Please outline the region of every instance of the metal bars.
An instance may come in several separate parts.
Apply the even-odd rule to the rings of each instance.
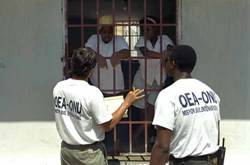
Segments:
[[[99,40],[100,36],[98,28],[100,26],[99,19],[102,15],[112,15],[114,21],[112,25],[115,28],[122,27],[122,35],[127,38],[130,53],[131,52],[136,50],[133,48],[134,42],[132,31],[136,28],[131,27],[138,27],[135,29],[140,29],[139,27],[143,27],[144,31],[143,35],[147,35],[147,31],[144,30],[148,27],[159,27],[160,41],[160,53],[164,52],[162,44],[164,34],[168,34],[173,41],[177,44],[178,32],[177,34],[178,24],[178,0],[97,0],[65,0],[65,16],[66,20],[65,49],[65,65],[64,72],[65,78],[69,77],[67,73],[70,69],[70,59],[73,49],[84,46],[88,38],[92,34],[97,34],[98,38],[97,43],[99,45]],[[111,147],[109,154],[114,155],[123,153],[132,155],[137,154],[147,155],[150,151],[149,142],[150,139],[149,134],[151,130],[149,128],[152,121],[147,121],[148,115],[149,115],[146,110],[140,110],[144,117],[139,119],[135,117],[138,110],[133,107],[128,110],[128,117],[121,120],[119,125],[128,127],[127,131],[117,127],[113,130],[112,139],[113,145],[107,147],[107,148]],[[142,60],[144,64],[144,73],[145,79],[143,83],[146,94],[153,91],[159,91],[161,88],[147,88],[147,77],[148,79],[147,71],[149,70],[147,61],[151,60],[147,57],[147,51],[145,46],[144,52],[146,56],[131,56],[122,62],[126,65],[127,77],[126,75],[127,88],[122,91],[118,90],[115,85],[116,79],[116,69],[113,70],[113,78],[109,81],[113,81],[113,89],[100,89],[104,92],[111,92],[114,94],[121,92],[127,91],[133,87],[132,81],[133,83],[134,74],[132,74],[135,70],[138,60]],[[147,15],[152,15],[159,18],[159,23],[147,23],[146,19]],[[135,134],[137,134],[137,126],[143,130],[142,135],[139,140],[134,138]],[[142,148],[136,146],[135,140],[137,140],[144,143]],[[163,83],[163,75],[162,66],[160,66],[160,82]],[[98,84],[100,84],[100,67],[98,67]],[[115,52],[116,43],[113,36],[113,52]],[[125,142],[119,139],[124,137],[128,139]],[[100,51],[99,46],[97,46],[97,55]],[[144,19],[144,23],[138,22],[142,18]],[[147,107],[146,98],[145,99],[145,107]],[[121,149],[127,147],[124,151]],[[146,38],[144,42],[146,46]],[[106,59],[110,59],[110,57],[106,57]],[[121,144],[118,145],[119,140]]]

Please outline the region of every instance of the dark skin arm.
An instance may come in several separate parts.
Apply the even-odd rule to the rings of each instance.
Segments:
[[[117,52],[121,60],[122,59],[128,59],[130,55],[130,54],[129,50],[125,49],[121,50]]]
[[[168,129],[158,126],[157,127],[157,135],[155,143],[151,152],[150,165],[165,165],[169,160],[169,152],[170,140],[172,135],[172,131]]]
[[[113,55],[112,55],[110,60],[113,67],[116,67],[120,62],[120,60],[124,59],[128,59],[130,55],[130,54],[129,50],[125,49],[124,49],[122,50],[121,50],[117,52],[113,53]]]
[[[165,49],[162,53],[156,52],[149,50],[146,48],[146,56],[145,53],[145,47],[141,47],[138,49],[142,52],[143,56],[150,58],[152,58],[161,59],[165,57],[161,54],[165,54],[167,52],[171,52],[173,50],[173,46],[172,45],[168,45],[166,51]]]
[[[162,54],[160,53],[149,50],[146,48],[146,55],[145,52],[145,47],[140,47],[139,49],[143,55],[144,56],[148,58],[153,58],[157,59],[162,58]]]
[[[112,114],[112,117],[111,121],[101,124],[100,125],[101,127],[104,132],[107,132],[114,128],[119,122],[122,118],[128,107],[133,104],[133,102],[144,97],[144,95],[142,95],[143,91],[143,90],[138,89],[134,89],[128,93],[124,101],[116,111]]]

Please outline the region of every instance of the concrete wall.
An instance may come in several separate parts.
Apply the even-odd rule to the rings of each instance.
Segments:
[[[249,49],[250,41],[250,0],[180,0],[180,43],[190,44],[197,50],[198,58],[198,62],[194,72],[194,76],[206,82],[216,90],[220,96],[221,100],[221,109],[222,121],[221,128],[222,136],[226,138],[227,153],[225,165],[240,163],[238,161],[249,162],[250,148],[250,120],[250,53]]]
[[[60,58],[64,55],[63,44],[63,17],[61,9],[62,7],[62,0],[1,0],[0,18],[1,22],[0,31],[0,109],[0,121],[21,121],[54,120],[54,115],[52,109],[52,90],[55,83],[62,78],[62,65]]]
[[[60,59],[64,54],[64,29],[62,9],[62,0],[1,0],[0,11],[0,18],[1,22],[0,31],[0,133],[0,164],[6,165],[27,164],[35,164],[42,165],[49,164],[54,165],[59,164],[60,157],[59,153],[60,145],[60,139],[57,134],[54,122],[46,122],[55,120],[52,105],[52,89],[56,82],[62,79],[62,64]]]
[[[250,41],[250,19],[249,21],[250,13],[250,0],[189,0],[182,0],[181,35],[181,43],[185,43],[193,45],[197,51],[198,55],[198,62],[195,71],[195,76],[205,81],[209,84],[214,87],[222,99],[222,117],[225,119],[250,119],[250,101],[249,103],[250,97],[250,55],[249,47]]]

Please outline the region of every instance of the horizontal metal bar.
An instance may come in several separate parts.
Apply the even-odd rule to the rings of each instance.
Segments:
[[[95,28],[101,25],[102,24],[68,24],[67,28],[68,27],[95,27]],[[162,24],[163,27],[173,26],[177,26],[177,24],[173,23],[169,23],[167,24]],[[119,24],[114,24],[114,26],[129,26],[129,24],[121,24],[117,23]],[[146,24],[146,26],[161,26],[161,24]],[[135,24],[131,23],[130,26],[142,26],[145,24]]]
[[[144,121],[146,120],[140,121],[123,121],[123,120],[118,123],[120,124],[130,124],[134,125],[145,124],[150,124],[153,122],[151,121]]]

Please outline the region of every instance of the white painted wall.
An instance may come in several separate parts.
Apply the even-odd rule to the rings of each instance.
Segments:
[[[250,53],[249,49],[250,43],[250,0],[180,0],[180,12],[181,16],[180,23],[180,43],[192,45],[197,51],[198,57],[198,62],[194,72],[194,76],[206,82],[217,91],[221,98],[221,108],[222,122],[221,126],[222,136],[226,138],[226,144],[227,150],[225,164],[228,165],[239,164],[239,160],[245,164],[250,161],[250,128],[250,70]]]

